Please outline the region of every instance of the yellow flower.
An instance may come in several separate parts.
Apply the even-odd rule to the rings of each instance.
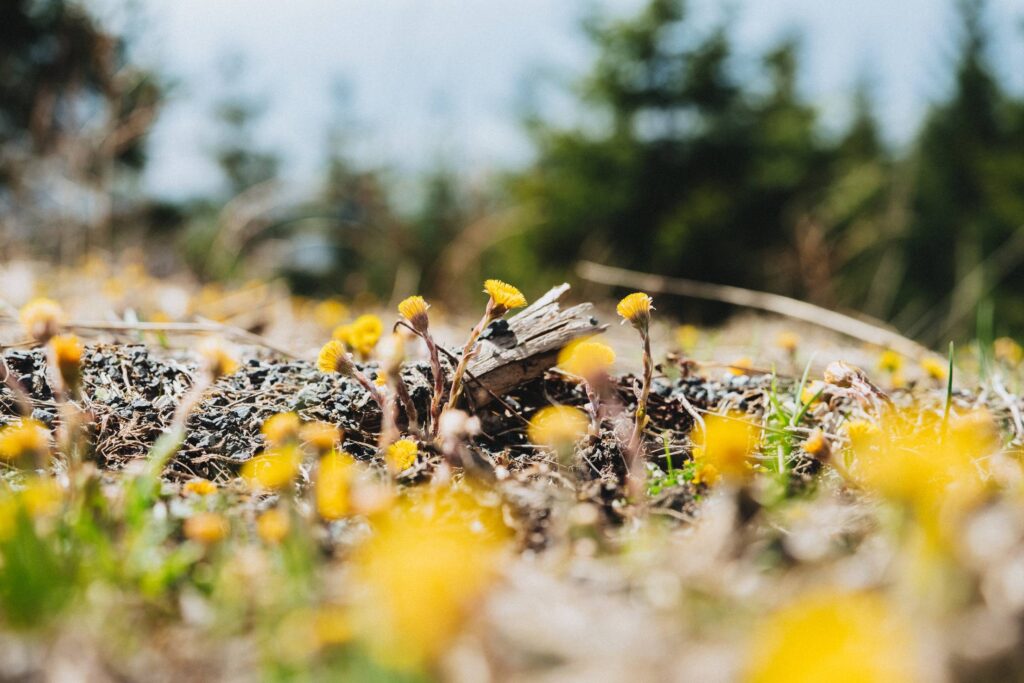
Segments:
[[[750,423],[744,414],[732,413],[728,416],[718,415],[709,415],[705,417],[705,425],[702,430],[699,426],[694,432],[694,443],[701,448],[699,462],[711,464],[720,475],[729,481],[739,481],[747,479],[751,472],[751,456],[760,443],[761,431],[757,425]]]
[[[321,458],[316,481],[316,502],[318,512],[322,518],[329,520],[339,519],[349,514],[351,506],[351,483],[356,471],[355,460],[346,452],[333,452]]]
[[[31,418],[24,418],[18,423],[12,424],[0,429],[0,460],[10,462],[26,460],[33,458],[38,459],[44,457],[49,451],[50,431],[41,423]]]
[[[278,544],[288,535],[290,528],[290,520],[287,511],[281,508],[272,508],[259,515],[256,521],[256,525],[257,533],[263,541],[269,544]]]
[[[318,325],[326,329],[332,329],[338,325],[348,314],[348,307],[342,302],[336,299],[327,299],[317,303],[313,310],[313,316]]]
[[[796,334],[790,331],[784,331],[777,336],[775,344],[788,353],[792,354],[796,352],[800,342],[800,337]]]
[[[416,442],[411,439],[402,439],[390,445],[387,449],[385,459],[391,471],[395,473],[401,472],[409,468],[415,463],[418,453],[418,448]]]
[[[309,446],[317,453],[321,455],[331,450],[341,441],[342,435],[339,429],[333,425],[322,421],[314,421],[304,425],[300,431],[301,441]]]
[[[827,460],[831,453],[829,443],[823,431],[815,428],[805,441],[803,445],[804,450],[809,454],[820,460]]]
[[[587,432],[589,421],[585,413],[577,408],[564,406],[547,406],[537,411],[530,421],[528,429],[528,436],[532,443],[558,449],[570,447],[582,436]]]
[[[237,360],[221,341],[215,338],[209,338],[202,343],[199,348],[199,353],[205,360],[207,370],[214,379],[232,374],[238,370],[239,364]]]
[[[270,450],[247,461],[241,468],[241,477],[255,490],[277,490],[285,487],[293,480],[297,473],[301,460],[301,455],[295,447],[285,447]]]
[[[374,384],[378,387],[382,387],[386,386],[387,382],[387,376],[385,372],[379,371],[374,379]]]
[[[333,340],[326,343],[322,348],[318,355],[317,366],[320,371],[326,373],[338,373],[344,375],[350,375],[354,369],[354,365],[351,357],[345,349],[344,345],[339,340]]]
[[[496,317],[501,317],[510,310],[523,307],[527,305],[527,301],[523,294],[514,286],[497,279],[487,279],[484,284],[484,292],[488,294],[493,304],[493,315]]]
[[[616,355],[613,349],[604,343],[590,339],[586,339],[570,343],[559,353],[558,364],[563,370],[571,374],[587,379],[599,376],[607,372],[616,359]]]
[[[410,296],[402,301],[398,306],[398,310],[401,316],[406,319],[413,328],[418,332],[422,334],[426,333],[429,325],[429,320],[427,312],[429,305],[422,296]]]
[[[370,356],[381,337],[383,330],[383,323],[377,315],[365,314],[358,317],[351,325],[349,335],[349,346],[364,359]]]
[[[209,480],[201,478],[196,478],[186,482],[183,488],[183,493],[201,496],[206,496],[215,494],[218,489],[217,485],[213,482]]]
[[[903,359],[901,355],[892,350],[885,350],[880,356],[878,362],[879,369],[889,373],[895,373],[901,369],[903,364]]]
[[[623,319],[639,329],[645,329],[649,323],[650,319],[650,313],[653,308],[653,299],[647,294],[643,292],[635,292],[621,299],[617,306],[617,312]]]
[[[57,302],[47,298],[37,298],[30,301],[21,308],[19,316],[22,327],[28,336],[36,341],[44,343],[59,332],[61,326],[65,320],[65,315],[63,310]]]
[[[994,354],[996,359],[1006,363],[1013,367],[1019,365],[1024,358],[1024,348],[1012,338],[1006,337],[1000,337],[994,341]]]
[[[803,597],[764,620],[755,631],[744,677],[747,683],[814,683],[822,681],[839,681],[863,683],[898,683],[916,680],[914,661],[915,651],[911,629],[896,615],[881,597],[868,593],[844,593],[829,591],[814,593]]]
[[[301,424],[298,415],[293,412],[277,413],[270,417],[263,423],[261,431],[267,443],[272,446],[279,446],[295,441],[298,437]]]
[[[81,364],[83,349],[77,337],[73,335],[56,335],[50,341],[58,370],[65,385],[70,389],[74,390],[79,384],[81,377]]]
[[[749,357],[741,357],[732,361],[728,370],[732,374],[738,376],[747,374],[753,367],[753,360]]]
[[[332,339],[340,342],[347,347],[351,347],[352,324],[346,324],[344,325],[340,325],[335,327],[332,333]]]
[[[700,335],[699,329],[693,325],[685,324],[677,327],[675,331],[675,339],[677,344],[681,350],[688,353],[693,351],[699,341]]]
[[[374,534],[355,551],[352,558],[353,578],[359,587],[352,623],[373,657],[387,667],[408,670],[422,669],[442,653],[459,631],[475,605],[497,578],[506,537],[499,511],[479,507],[468,496],[449,493],[436,493],[431,499],[399,505],[378,518]]]
[[[809,401],[815,403],[820,402],[823,390],[826,386],[823,382],[816,380],[804,387],[801,393],[800,400],[802,404],[807,404]]]
[[[184,525],[184,533],[187,538],[205,545],[213,545],[225,539],[229,531],[229,524],[223,516],[213,512],[203,512],[186,519]]]
[[[713,486],[720,480],[720,474],[715,466],[707,462],[702,462],[697,465],[695,471],[692,483],[695,485],[704,484],[708,486]]]
[[[933,356],[929,356],[920,361],[920,366],[927,376],[935,380],[944,380],[947,378],[948,366],[947,362]]]
[[[346,610],[336,606],[326,606],[317,610],[313,616],[313,627],[314,635],[320,647],[341,645],[351,641],[354,636],[352,621]]]

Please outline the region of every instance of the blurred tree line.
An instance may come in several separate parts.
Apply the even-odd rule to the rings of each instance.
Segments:
[[[954,0],[959,25],[947,96],[932,104],[912,144],[896,150],[882,138],[869,85],[851,92],[852,117],[840,133],[824,133],[818,112],[799,91],[800,41],[786,38],[761,56],[736,55],[727,22],[707,28],[695,20],[686,0],[650,0],[632,17],[592,14],[583,25],[597,58],[573,91],[580,114],[574,125],[552,124],[542,111],[524,116],[536,153],[533,163],[495,178],[469,179],[449,162],[411,180],[357,161],[349,148],[356,126],[340,88],[334,125],[324,133],[324,171],[317,186],[297,193],[280,180],[281,154],[262,145],[258,131],[263,99],[239,90],[243,65],[229,62],[224,68],[222,98],[212,113],[216,135],[210,151],[222,171],[224,186],[195,201],[170,207],[144,198],[135,183],[145,161],[145,139],[171,84],[159,75],[131,64],[130,37],[104,28],[73,0],[11,0],[0,4],[0,219],[7,252],[18,236],[52,247],[54,225],[60,240],[80,247],[84,235],[100,244],[146,239],[177,240],[176,259],[206,279],[281,273],[301,292],[352,296],[368,291],[384,298],[414,289],[455,302],[475,289],[483,273],[523,283],[562,280],[581,257],[645,271],[777,292],[887,320],[928,343],[973,332],[978,308],[994,307],[998,332],[1024,333],[1024,214],[1024,99],[1001,82],[988,57],[990,17],[984,0]],[[55,182],[82,190],[102,211],[69,210],[44,188]],[[712,318],[723,311],[712,306],[675,302],[691,316]]]

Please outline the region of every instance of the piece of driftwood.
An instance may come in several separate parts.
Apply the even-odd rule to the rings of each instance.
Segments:
[[[467,389],[476,405],[486,404],[492,398],[491,394],[501,396],[511,389],[540,376],[556,363],[559,351],[575,339],[600,333],[607,328],[593,316],[591,303],[581,304],[562,310],[558,302],[571,287],[567,283],[553,288],[529,306],[506,321],[498,321],[490,326],[481,337],[476,356],[469,364],[468,371],[471,376],[467,383]]]

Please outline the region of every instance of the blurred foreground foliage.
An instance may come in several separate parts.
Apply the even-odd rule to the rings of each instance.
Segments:
[[[997,19],[984,0],[955,0],[957,31],[944,97],[933,103],[911,143],[898,148],[884,140],[870,82],[853,88],[845,130],[828,130],[800,88],[801,52],[798,38],[786,38],[760,55],[737,54],[727,16],[715,25],[699,20],[686,0],[650,0],[631,17],[595,10],[583,22],[596,57],[591,68],[570,90],[576,117],[555,123],[542,106],[523,118],[536,152],[532,162],[502,175],[472,178],[444,156],[430,171],[411,177],[360,161],[353,149],[361,128],[349,113],[347,92],[338,88],[332,127],[325,134],[324,170],[317,185],[297,191],[281,180],[281,153],[263,144],[257,130],[265,99],[247,94],[240,62],[225,65],[211,154],[222,170],[224,185],[195,200],[169,206],[143,197],[134,179],[144,164],[144,139],[169,89],[160,76],[131,63],[131,31],[107,29],[72,0],[21,0],[3,5],[1,61],[0,142],[8,159],[34,162],[5,164],[0,179],[0,200],[11,209],[0,220],[8,253],[31,241],[52,253],[55,231],[64,253],[78,253],[83,243],[102,246],[173,240],[178,248],[154,250],[155,271],[187,267],[207,280],[283,275],[302,293],[388,296],[415,289],[456,304],[471,291],[483,272],[523,282],[564,278],[581,257],[662,274],[773,291],[887,320],[928,344],[975,331],[977,309],[995,308],[995,334],[1024,330],[1024,306],[1015,295],[1024,279],[1024,98],[1008,89],[988,57],[989,25]],[[76,101],[104,104],[100,130],[78,126]],[[31,192],[33,179],[89,190],[81,195]],[[691,317],[714,318],[721,309],[687,304]],[[72,143],[91,151],[87,156],[66,154]],[[84,158],[75,168],[55,163]]]

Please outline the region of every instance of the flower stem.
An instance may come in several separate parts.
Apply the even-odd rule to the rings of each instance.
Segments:
[[[492,321],[493,307],[490,301],[483,316],[472,330],[463,350],[462,356],[453,374],[449,398],[445,410],[453,410],[462,391],[462,379],[475,349],[476,343],[485,328]]]

